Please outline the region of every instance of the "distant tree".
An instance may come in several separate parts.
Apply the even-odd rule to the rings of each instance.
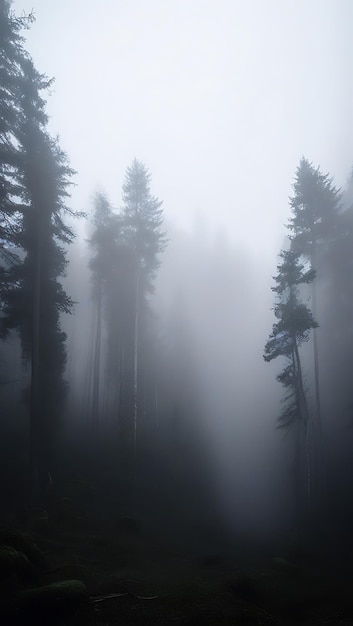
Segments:
[[[319,168],[315,168],[307,159],[302,158],[297,169],[293,187],[294,193],[290,200],[292,215],[288,225],[291,232],[291,244],[292,250],[309,260],[312,269],[320,276],[320,266],[323,257],[338,235],[339,217],[341,206],[341,194],[334,186],[332,180],[328,174],[322,174]],[[320,385],[318,339],[315,327],[313,333],[315,394],[316,406],[316,422],[319,437],[321,474],[323,471],[324,456],[323,449],[322,418]],[[312,284],[312,306],[314,318],[318,318],[316,280]]]
[[[351,377],[351,373],[353,366],[353,284],[352,280],[353,262],[353,175],[351,175],[346,188],[342,196],[342,209],[338,216],[334,239],[321,255],[319,269],[324,276],[324,283],[321,290],[321,301],[320,322],[323,347],[325,351],[321,360],[324,373],[326,403],[338,426],[339,420],[346,423],[349,415],[353,417],[353,399]]]
[[[300,481],[300,458],[301,454],[300,443],[303,431],[305,446],[306,468],[306,488],[308,501],[310,504],[311,491],[310,454],[309,450],[308,427],[309,413],[305,389],[299,349],[302,343],[308,340],[310,331],[318,326],[308,307],[299,300],[298,285],[311,283],[316,275],[313,269],[305,271],[303,266],[299,261],[299,253],[284,250],[280,252],[281,264],[277,267],[278,273],[274,279],[276,284],[272,289],[277,295],[274,310],[278,322],[273,325],[273,329],[265,346],[264,359],[268,362],[278,357],[284,357],[287,363],[276,379],[286,388],[285,404],[278,421],[278,428],[290,429],[295,426],[297,430],[297,449],[296,454],[297,476],[298,486]]]
[[[116,258],[116,221],[113,215],[112,208],[105,194],[99,191],[94,198],[93,232],[89,241],[89,245],[94,254],[89,263],[92,274],[92,294],[95,308],[94,319],[93,339],[94,343],[93,354],[92,381],[92,416],[95,423],[96,436],[99,434],[100,394],[101,367],[102,353],[102,341],[103,309],[109,295],[107,291],[107,285],[111,274],[114,270],[114,265]]]
[[[136,446],[139,396],[139,381],[142,374],[139,370],[141,339],[143,324],[146,319],[146,296],[153,291],[153,281],[160,263],[159,256],[166,244],[165,234],[162,230],[163,218],[162,202],[150,193],[150,175],[144,164],[134,159],[131,166],[127,168],[123,189],[123,204],[121,212],[121,218],[123,237],[131,255],[131,274],[133,289],[132,295],[133,305],[133,386],[132,430],[134,446]]]

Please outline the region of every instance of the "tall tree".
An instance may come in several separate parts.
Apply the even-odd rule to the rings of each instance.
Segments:
[[[298,285],[311,283],[316,275],[313,269],[305,271],[304,267],[299,261],[299,254],[284,249],[280,254],[282,262],[277,268],[278,272],[274,279],[276,284],[272,289],[277,296],[274,308],[274,312],[278,322],[274,324],[269,338],[265,346],[264,360],[268,362],[278,357],[284,357],[287,363],[276,379],[286,388],[285,404],[278,421],[278,428],[289,429],[296,426],[297,436],[296,463],[298,498],[301,472],[300,467],[301,448],[300,444],[302,431],[304,435],[306,466],[306,485],[307,497],[309,504],[311,497],[311,475],[308,430],[309,413],[305,389],[299,349],[302,343],[308,340],[311,329],[317,328],[317,324],[307,306],[299,300]]]
[[[20,34],[21,30],[29,25],[32,20],[32,16],[17,18],[10,10],[11,3],[5,0],[0,0],[0,261],[2,265],[0,269],[0,285],[6,286],[6,273],[3,268],[16,261],[15,247],[18,242],[18,232],[20,216],[19,207],[21,200],[17,177],[17,173],[20,166],[20,151],[17,138],[19,120],[21,116],[21,105],[23,72],[22,64],[27,55],[23,47],[23,39]]]
[[[290,200],[290,205],[292,209],[292,215],[288,225],[291,232],[291,245],[293,250],[309,260],[312,269],[320,276],[320,260],[337,236],[338,216],[340,212],[341,194],[334,186],[332,180],[328,174],[323,174],[318,167],[316,168],[303,156],[297,169],[293,187],[294,193]],[[318,335],[314,327],[313,336],[314,364],[315,398],[316,402],[316,424],[318,431],[319,442],[321,474],[323,473],[324,460],[320,382],[318,342]],[[314,318],[318,318],[317,295],[316,280],[312,284],[312,306]]]
[[[88,263],[92,273],[92,294],[94,302],[94,325],[92,337],[94,344],[92,352],[93,361],[92,374],[92,415],[95,425],[96,436],[99,434],[100,411],[101,405],[100,394],[102,346],[103,307],[108,296],[107,291],[107,284],[114,265],[116,244],[115,237],[116,224],[113,217],[112,208],[105,194],[99,191],[94,198],[93,232],[89,241],[90,248],[94,251],[94,255]]]
[[[164,250],[166,242],[165,235],[162,229],[163,217],[162,202],[151,194],[150,187],[151,176],[144,164],[134,159],[131,166],[127,168],[123,189],[123,204],[121,216],[124,239],[132,254],[133,306],[133,317],[134,321],[133,336],[133,389],[132,428],[134,447],[136,447],[138,414],[139,410],[139,382],[142,373],[139,369],[141,338],[143,324],[146,319],[146,296],[153,291],[153,281],[160,263],[158,254]]]
[[[325,403],[328,407],[330,412],[335,418],[337,428],[340,420],[342,425],[352,413],[353,405],[351,374],[353,363],[353,335],[352,330],[353,308],[353,286],[352,279],[353,257],[353,177],[352,174],[342,198],[342,209],[338,217],[334,241],[329,246],[320,260],[319,270],[325,276],[321,290],[322,309],[320,313],[320,325],[322,329],[322,342],[324,351],[322,362],[324,376]]]
[[[12,241],[18,252],[17,261],[4,270],[7,282],[5,296],[3,300],[3,321],[4,331],[14,328],[18,330],[21,338],[24,359],[31,363],[30,405],[32,498],[38,506],[45,506],[50,457],[54,428],[61,411],[65,387],[63,376],[66,358],[65,347],[65,335],[60,328],[60,314],[71,310],[72,302],[63,289],[58,279],[65,273],[66,260],[64,246],[73,240],[73,231],[62,221],[65,213],[74,214],[66,205],[70,180],[73,173],[57,141],[51,138],[46,129],[47,119],[44,100],[41,94],[52,82],[37,72],[29,55],[22,50],[19,39],[14,39],[14,46],[17,40],[16,115],[13,136],[6,135],[17,157],[10,169],[5,161],[5,182],[11,182],[14,187],[8,189],[7,198],[14,214],[9,221],[16,226],[16,238]],[[8,22],[17,34],[18,22],[8,14]]]

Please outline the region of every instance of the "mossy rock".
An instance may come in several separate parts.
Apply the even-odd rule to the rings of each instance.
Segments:
[[[47,567],[47,563],[46,559],[41,551],[31,538],[19,532],[9,530],[1,532],[0,536],[0,544],[13,547],[16,550],[26,556],[29,561],[33,564],[38,571],[44,571]]]
[[[0,548],[0,581],[5,581],[11,577],[15,577],[24,582],[24,583],[28,583],[37,581],[39,577],[39,573],[34,564],[28,559],[26,555],[15,549],[13,546],[3,545]]]
[[[21,613],[40,615],[45,615],[49,619],[68,614],[78,609],[84,603],[88,601],[88,596],[86,587],[82,581],[78,580],[68,580],[49,584],[44,586],[23,590],[16,595],[16,609]]]

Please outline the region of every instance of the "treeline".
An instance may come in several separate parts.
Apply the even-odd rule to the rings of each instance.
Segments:
[[[5,471],[16,458],[11,480],[3,474],[2,487],[10,498],[24,499],[27,509],[48,509],[54,493],[66,493],[65,477],[77,475],[91,481],[107,472],[104,487],[115,485],[117,501],[124,490],[127,501],[134,490],[133,482],[150,476],[143,490],[151,499],[158,481],[168,480],[168,493],[176,495],[178,487],[172,488],[173,476],[184,475],[180,482],[191,484],[194,478],[180,468],[188,463],[187,444],[182,449],[178,443],[179,422],[183,420],[175,398],[181,389],[169,393],[173,385],[163,370],[156,319],[150,304],[161,253],[168,242],[163,227],[162,202],[150,192],[150,175],[145,165],[135,159],[127,170],[122,191],[122,207],[114,208],[103,193],[96,193],[84,262],[89,267],[91,290],[86,317],[91,317],[85,338],[85,348],[74,355],[84,373],[85,384],[79,384],[68,397],[71,382],[67,380],[67,335],[63,330],[66,314],[75,313],[78,282],[71,282],[68,270],[69,246],[74,240],[73,218],[88,217],[72,210],[68,203],[74,173],[58,141],[49,134],[45,98],[52,81],[38,72],[25,48],[21,31],[31,26],[32,16],[18,17],[12,13],[10,1],[0,0],[0,101],[1,117],[0,140],[0,309],[1,351],[0,390],[4,415],[2,426],[16,433],[11,454],[5,438],[2,458]],[[160,415],[167,411],[169,420],[163,443],[158,444]],[[86,269],[78,279],[85,283]],[[194,448],[188,458],[195,460]],[[195,463],[192,475],[197,476]],[[120,493],[117,484],[124,484]],[[67,294],[64,284],[70,287]]]
[[[347,440],[351,440],[353,397],[352,385],[353,337],[352,311],[353,217],[352,177],[345,191],[337,189],[332,178],[303,157],[296,171],[290,203],[290,215],[287,226],[288,231],[286,247],[280,252],[280,260],[272,289],[276,295],[274,312],[277,319],[265,347],[264,357],[267,362],[281,356],[285,366],[276,378],[284,388],[283,408],[277,423],[278,427],[293,434],[293,491],[298,517],[322,510],[322,506],[330,504],[332,511],[343,506],[337,503],[336,493],[349,503],[352,487],[351,466],[342,462],[343,457],[347,461]],[[302,346],[310,340],[310,346]]]
[[[14,415],[19,424],[12,452],[4,439],[0,449],[9,467],[12,455],[26,484],[23,492],[30,508],[47,508],[52,494],[52,475],[102,476],[103,485],[118,500],[139,492],[150,507],[166,501],[169,511],[197,510],[202,500],[210,512],[216,501],[215,478],[218,470],[218,488],[232,513],[238,509],[233,500],[243,497],[241,476],[237,476],[238,490],[232,490],[237,456],[256,466],[262,450],[255,431],[252,451],[245,448],[240,440],[251,412],[262,414],[267,421],[265,384],[259,380],[258,333],[256,274],[243,253],[235,253],[221,240],[218,250],[196,238],[174,250],[173,267],[178,265],[180,283],[168,291],[172,305],[166,325],[161,326],[151,303],[156,277],[168,241],[163,224],[162,202],[150,192],[151,177],[144,164],[135,159],[126,171],[121,204],[112,204],[103,191],[95,194],[86,247],[79,264],[73,252],[69,273],[70,245],[74,239],[73,218],[85,218],[69,207],[70,188],[75,174],[57,139],[49,134],[45,98],[52,81],[37,71],[20,35],[31,23],[32,17],[15,17],[8,0],[0,0],[0,334],[1,338],[0,393],[4,432]],[[332,179],[303,157],[295,174],[286,242],[280,254],[274,285],[276,320],[265,347],[264,360],[283,359],[283,368],[276,378],[284,388],[284,403],[276,425],[291,436],[291,482],[289,490],[297,519],[334,501],[337,509],[347,510],[347,501],[353,501],[351,473],[352,416],[353,316],[352,270],[353,258],[353,177],[344,193],[336,188]],[[76,309],[80,311],[73,336],[85,335],[68,355],[81,375],[73,384],[67,369],[67,315]],[[89,293],[85,304],[75,302],[87,281]]]
[[[166,244],[166,237],[162,227],[163,220],[162,203],[150,193],[150,176],[145,166],[135,159],[127,170],[123,187],[123,205],[120,210],[114,211],[105,195],[97,192],[94,201],[93,230],[89,243],[91,255],[89,263],[91,274],[94,324],[91,339],[89,384],[88,389],[88,419],[91,415],[97,438],[102,434],[118,435],[119,442],[131,449],[136,448],[141,419],[145,416],[149,422],[158,420],[158,391],[153,347],[156,339],[153,327],[153,321],[148,299],[154,288],[153,282],[160,263],[159,256]]]

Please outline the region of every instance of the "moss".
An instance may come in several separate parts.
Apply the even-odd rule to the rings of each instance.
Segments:
[[[39,577],[38,571],[36,568],[23,553],[10,546],[4,545],[0,547],[0,580],[3,581],[11,577],[15,577],[24,582],[24,583],[37,581]]]
[[[40,571],[46,569],[47,563],[43,554],[31,538],[21,533],[9,530],[7,531],[3,531],[0,535],[0,543],[14,548],[19,552],[26,556],[29,561]]]
[[[83,582],[79,580],[68,580],[52,583],[44,586],[23,590],[17,594],[16,603],[17,608],[20,613],[26,613],[48,615],[48,618],[69,613],[75,610],[89,599],[86,588]]]

